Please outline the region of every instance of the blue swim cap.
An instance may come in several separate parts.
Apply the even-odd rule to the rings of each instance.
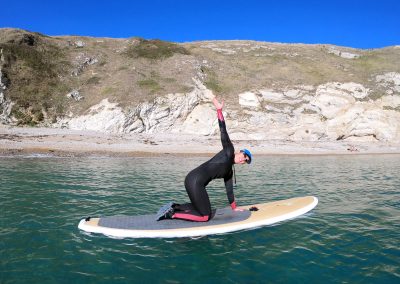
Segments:
[[[250,164],[252,160],[252,156],[251,152],[247,149],[243,149],[239,151],[243,153],[249,158],[246,162],[248,163],[246,164]]]

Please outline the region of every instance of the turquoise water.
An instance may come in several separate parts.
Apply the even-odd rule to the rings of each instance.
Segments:
[[[251,204],[307,195],[316,195],[320,202],[314,210],[301,217],[272,226],[236,233],[191,239],[115,239],[79,231],[77,225],[81,217],[118,214],[134,215],[157,211],[158,207],[168,201],[187,201],[182,181],[188,171],[208,158],[203,157],[189,158],[170,157],[146,158],[112,158],[0,157],[0,283],[236,283],[400,283],[400,155],[374,155],[374,156],[258,157],[251,166],[236,166],[238,184],[235,191],[238,204]],[[214,207],[228,206],[222,180],[211,182],[208,190]]]

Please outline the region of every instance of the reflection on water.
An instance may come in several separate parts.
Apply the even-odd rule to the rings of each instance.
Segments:
[[[313,194],[319,198],[319,205],[311,212],[294,220],[268,227],[236,233],[190,239],[114,239],[78,231],[77,225],[81,217],[118,214],[133,215],[156,211],[160,205],[168,201],[182,202],[188,200],[182,183],[186,173],[207,159],[203,157],[109,158],[2,157],[0,161],[0,209],[0,247],[1,253],[0,282],[13,283],[96,282],[218,282],[222,279],[229,283],[268,282],[325,282],[394,283],[400,281],[400,190],[400,155],[375,155],[371,156],[258,157],[252,165],[236,166],[238,184],[234,192],[239,204],[250,204]],[[222,179],[210,182],[208,190],[214,208],[228,206]]]

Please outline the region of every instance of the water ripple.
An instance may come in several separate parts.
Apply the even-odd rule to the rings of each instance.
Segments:
[[[307,195],[318,196],[320,203],[313,211],[299,218],[270,226],[236,233],[196,238],[170,239],[114,239],[101,235],[82,232],[77,229],[77,223],[83,216],[132,215],[155,212],[162,203],[172,200],[182,202],[188,200],[183,183],[185,173],[207,159],[203,157],[193,158],[161,157],[151,158],[106,158],[2,157],[0,161],[1,184],[0,247],[1,253],[0,282],[4,283],[107,282],[202,282],[213,283],[222,280],[229,283],[290,282],[342,282],[395,283],[400,281],[400,201],[399,156],[376,156],[262,157],[249,167],[236,166],[237,181],[235,194],[239,204],[249,204]],[[222,180],[210,182],[208,190],[213,206],[218,207],[228,206]]]

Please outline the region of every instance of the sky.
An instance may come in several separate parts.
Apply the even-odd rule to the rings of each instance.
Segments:
[[[213,0],[145,0],[139,1],[113,0],[74,0],[10,1],[0,0],[0,27],[18,28],[50,35],[76,35],[100,37],[126,38],[136,36],[148,39],[159,39],[177,42],[187,42],[205,40],[251,40],[288,43],[330,44],[359,48],[377,48],[394,45],[400,45],[400,1],[396,0],[296,0],[267,0],[263,1],[249,0]]]

